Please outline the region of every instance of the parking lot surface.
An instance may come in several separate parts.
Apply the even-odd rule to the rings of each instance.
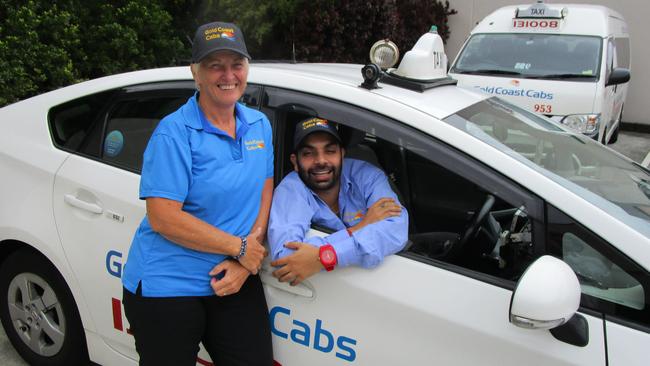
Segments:
[[[622,131],[619,136],[619,140],[615,143],[607,146],[630,158],[636,162],[641,163],[650,151],[650,136],[649,134],[634,132],[628,132]]]

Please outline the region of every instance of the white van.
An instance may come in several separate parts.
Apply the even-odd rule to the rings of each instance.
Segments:
[[[545,4],[540,2],[532,5],[507,6],[499,9],[487,16],[474,28],[450,69],[450,75],[458,81],[460,86],[479,89],[487,93],[499,96],[527,109],[547,116],[604,143],[612,143],[617,140],[621,117],[630,77],[630,46],[627,24],[620,14],[604,6],[565,4]]]

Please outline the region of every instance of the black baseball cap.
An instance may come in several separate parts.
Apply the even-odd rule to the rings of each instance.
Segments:
[[[324,119],[316,117],[310,117],[303,120],[296,125],[294,136],[294,150],[298,149],[305,137],[312,133],[317,132],[323,132],[327,133],[331,135],[341,144],[341,139],[335,126],[334,123]]]
[[[194,37],[194,41],[192,47],[192,63],[198,63],[204,58],[213,52],[221,50],[229,50],[237,53],[249,59],[252,59],[248,53],[242,31],[235,24],[223,22],[213,22],[200,26],[197,30]]]

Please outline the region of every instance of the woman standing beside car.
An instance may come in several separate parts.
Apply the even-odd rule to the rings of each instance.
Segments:
[[[140,199],[146,199],[147,213],[134,237],[123,276],[125,312],[134,335],[141,365],[194,365],[201,342],[217,365],[271,365],[273,361],[267,306],[258,272],[266,252],[262,244],[267,224],[272,193],[273,158],[272,135],[269,121],[263,114],[237,103],[246,89],[250,58],[241,31],[234,24],[215,22],[199,27],[194,38],[191,69],[198,91],[185,105],[163,119],[154,132],[145,151],[140,188]]]

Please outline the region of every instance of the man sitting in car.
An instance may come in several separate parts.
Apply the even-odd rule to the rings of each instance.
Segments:
[[[344,267],[354,265],[370,268],[379,265],[385,256],[398,252],[406,244],[408,236],[408,215],[390,186],[387,177],[381,170],[366,162],[353,159],[344,159],[345,152],[336,128],[331,122],[320,118],[308,118],[297,124],[294,136],[294,150],[290,157],[295,170],[286,176],[275,190],[270,216],[268,234],[274,266],[279,267],[273,274],[281,281],[295,285],[323,269],[330,271],[337,266]],[[312,224],[334,230],[333,234],[323,237],[305,237]]]

